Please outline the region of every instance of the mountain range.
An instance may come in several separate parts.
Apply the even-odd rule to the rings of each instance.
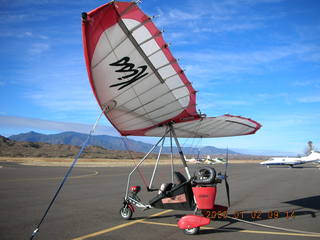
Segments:
[[[81,146],[86,139],[88,134],[84,134],[75,132],[64,132],[56,134],[43,134],[31,131],[31,132],[24,133],[10,136],[9,139],[20,142],[29,142],[40,143],[38,142],[53,144],[64,144],[68,145]],[[152,144],[147,143],[130,139],[125,139],[121,137],[118,137],[106,135],[92,135],[89,141],[89,145],[98,146],[110,150],[129,150],[135,152],[148,152],[152,146]],[[226,154],[226,149],[222,149],[211,146],[206,146],[199,149],[201,154],[212,155]],[[198,148],[190,147],[184,147],[183,150],[185,154],[191,154],[196,155],[198,152]],[[163,147],[163,153],[170,153],[170,147]],[[240,154],[234,151],[229,150],[229,154]],[[177,148],[173,146],[173,151],[177,154]]]
[[[80,149],[80,146],[71,145],[65,144],[53,144],[41,142],[19,141],[12,140],[8,138],[0,136],[0,157],[35,158],[72,158],[76,156]],[[128,153],[128,151],[114,150],[105,149],[105,148],[97,146],[87,146],[84,150],[81,156],[83,158],[96,159],[94,158],[115,159],[121,159],[142,158],[144,155],[144,153],[138,153],[134,152]],[[156,158],[157,154],[151,154],[150,158]]]

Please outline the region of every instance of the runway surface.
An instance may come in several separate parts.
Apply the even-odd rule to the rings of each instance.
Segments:
[[[320,172],[316,165],[306,165],[302,167],[289,169],[285,167],[267,168],[254,164],[230,164],[229,169],[229,179],[231,191],[231,208],[228,212],[228,216],[258,224],[291,229],[287,231],[254,225],[230,219],[217,219],[208,226],[201,228],[199,236],[187,236],[175,226],[180,217],[191,212],[155,209],[144,211],[137,210],[134,214],[133,219],[128,221],[121,219],[119,215],[119,210],[122,204],[128,174],[132,167],[75,168],[35,239],[55,240],[68,239],[79,240],[88,239],[92,240],[129,239],[241,239],[320,239],[320,235],[313,232],[320,232]],[[12,163],[0,163],[0,240],[12,239],[16,240],[29,238],[43,214],[67,169],[63,167],[47,167],[25,166]],[[169,166],[160,166],[155,186],[161,183],[170,181]],[[226,197],[224,184],[220,184],[216,203],[226,205]],[[142,197],[146,202],[157,193],[142,193]],[[153,169],[147,166],[143,171],[148,180]],[[143,185],[141,180],[135,175],[133,184]],[[223,165],[214,165],[217,169],[223,171]]]

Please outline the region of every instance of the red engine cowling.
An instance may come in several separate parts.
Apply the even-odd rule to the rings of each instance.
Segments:
[[[216,187],[202,187],[198,186],[192,188],[197,204],[198,209],[203,209],[207,210],[214,209],[216,194]]]
[[[210,224],[210,219],[205,217],[194,215],[187,215],[183,217],[178,221],[178,227],[181,229],[190,229],[206,225]]]

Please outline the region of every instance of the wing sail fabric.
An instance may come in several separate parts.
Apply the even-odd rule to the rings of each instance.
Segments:
[[[87,14],[86,18],[83,22],[83,38],[87,67],[91,84],[96,97],[101,107],[107,104],[111,104],[113,108],[106,116],[122,135],[143,135],[146,130],[169,121],[181,122],[185,119],[195,119],[199,118],[195,108],[195,91],[172,55],[160,32],[146,15],[132,2],[111,2]]]
[[[123,135],[146,136],[160,136],[164,131],[163,126],[168,123],[173,123],[178,137],[217,137],[242,135],[254,133],[261,125],[249,119],[227,115],[214,118],[203,118],[196,112],[196,92],[175,59],[172,55],[159,30],[153,23],[151,18],[143,13],[134,2],[119,2],[113,1],[87,13],[83,13],[82,30],[85,59],[90,82],[96,98],[101,108],[108,107],[108,111],[105,115],[117,130]]]
[[[209,117],[181,123],[175,123],[174,127],[177,137],[188,138],[212,138],[219,137],[238,136],[243,135],[254,134],[261,126],[260,124],[250,119],[245,118],[238,116],[226,115],[216,117]],[[163,136],[165,126],[161,127],[154,128],[146,132],[145,136]]]

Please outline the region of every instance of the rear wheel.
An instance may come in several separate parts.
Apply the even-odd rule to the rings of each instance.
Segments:
[[[133,213],[130,207],[126,206],[122,207],[120,210],[120,214],[123,219],[127,220],[131,219]]]
[[[185,229],[184,228],[184,233],[188,235],[195,235],[199,233],[200,227],[195,227],[197,228]]]

